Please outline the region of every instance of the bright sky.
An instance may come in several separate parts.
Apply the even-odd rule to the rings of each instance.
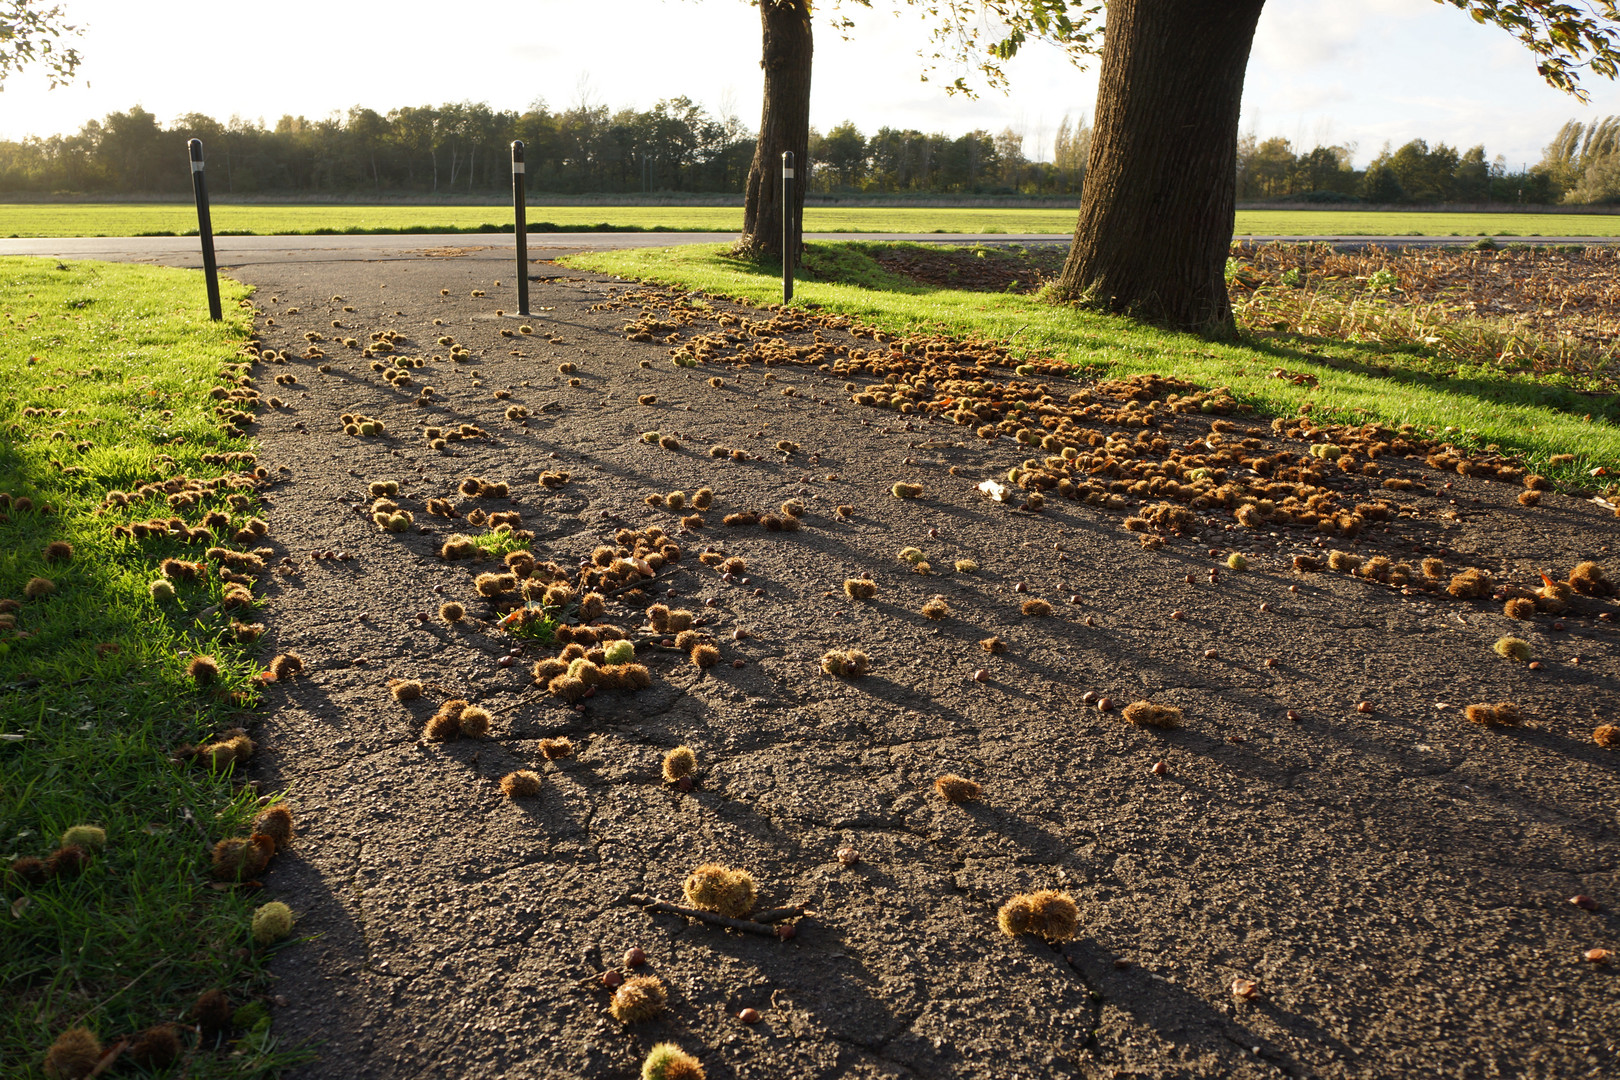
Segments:
[[[223,0],[59,0],[87,30],[77,44],[85,58],[79,84],[54,91],[34,72],[12,78],[0,96],[0,139],[76,131],[86,120],[141,104],[165,123],[186,112],[275,120],[285,112],[315,119],[359,103],[376,109],[471,100],[518,111],[539,97],[555,110],[585,101],[645,109],[660,99],[685,94],[715,113],[734,112],[757,128],[760,108],[759,19],[741,0],[484,0],[472,6],[405,0],[284,0],[272,5]],[[1243,129],[1291,138],[1298,147],[1354,141],[1362,165],[1383,146],[1419,137],[1464,148],[1480,143],[1514,167],[1535,162],[1560,123],[1620,112],[1620,85],[1591,80],[1592,105],[1584,107],[1540,82],[1530,57],[1503,32],[1431,0],[1270,0],[1262,18],[1247,81]],[[987,93],[975,102],[945,95],[941,82],[920,83],[917,53],[927,37],[916,14],[891,0],[874,0],[874,10],[853,9],[858,37],[847,43],[825,24],[833,5],[819,4],[811,122],[823,131],[848,118],[868,134],[885,125],[959,134],[974,128],[1022,130],[1028,156],[1047,159],[1059,120],[1093,111],[1097,71],[1077,71],[1051,49],[1031,48],[1011,66],[1011,94]]]

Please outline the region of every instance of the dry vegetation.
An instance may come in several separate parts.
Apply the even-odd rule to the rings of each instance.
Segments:
[[[1480,366],[1606,393],[1618,388],[1612,364],[1620,331],[1620,253],[1605,247],[1570,248],[1515,245],[1499,250],[1440,248],[1381,249],[1341,252],[1326,244],[1234,244],[1227,272],[1238,325],[1256,335],[1288,334],[1419,350],[1441,362],[1440,374],[1457,374],[1456,367]],[[1067,249],[1057,245],[1027,249],[929,249],[897,247],[873,253],[883,268],[921,284],[974,291],[1036,292],[1060,273]]]

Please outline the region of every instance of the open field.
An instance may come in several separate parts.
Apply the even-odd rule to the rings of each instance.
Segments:
[[[164,1024],[190,1024],[199,994],[222,989],[243,1012],[241,1024],[211,1033],[186,1065],[189,1076],[270,1076],[281,1062],[261,999],[269,947],[254,946],[248,930],[257,899],[251,889],[210,876],[210,845],[245,830],[261,810],[256,790],[243,785],[245,765],[205,765],[184,751],[241,724],[258,697],[257,665],[231,625],[254,623],[253,604],[230,599],[219,552],[244,547],[221,522],[178,535],[172,514],[250,522],[258,504],[248,440],[222,435],[210,389],[226,375],[250,329],[243,286],[225,282],[226,322],[210,324],[197,273],[109,264],[57,265],[54,260],[0,259],[0,313],[8,345],[0,351],[0,733],[0,941],[0,1072],[31,1078],[44,1048],[65,1029],[87,1025],[107,1043]],[[74,847],[83,856],[62,857],[75,826],[93,826]],[[222,466],[223,453],[250,454]]]
[[[1391,213],[1332,210],[1317,211],[1239,211],[1235,235],[1588,236],[1620,236],[1620,215]],[[496,231],[511,224],[507,207],[246,205],[215,204],[211,210],[215,232],[294,234],[321,232],[420,232]],[[958,209],[923,207],[809,207],[804,218],[807,232],[942,232],[1070,235],[1075,225],[1073,209]],[[130,236],[148,234],[183,234],[196,229],[195,211],[189,204],[0,204],[0,237]],[[630,230],[737,232],[741,227],[742,209],[725,207],[531,206],[527,209],[531,228],[545,223],[563,230],[601,227]]]

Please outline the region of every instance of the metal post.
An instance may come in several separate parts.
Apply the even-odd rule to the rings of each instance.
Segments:
[[[199,225],[200,236],[211,320],[222,321],[222,313],[217,273],[217,268],[204,169],[203,146],[199,139],[191,139],[188,145]]]
[[[796,253],[794,242],[792,184],[794,176],[794,156],[792,152],[782,152],[782,289],[784,305],[791,302],[793,295],[793,267]]]
[[[527,244],[524,143],[520,140],[514,140],[511,145],[515,238],[517,264],[518,314],[529,316],[529,286]]]

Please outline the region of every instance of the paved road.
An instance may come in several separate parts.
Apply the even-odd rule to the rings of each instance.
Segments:
[[[233,236],[216,238],[217,257],[221,267],[320,262],[364,262],[431,257],[460,257],[503,262],[513,258],[513,238],[505,234],[415,234],[411,235]],[[196,237],[0,239],[0,254],[136,262],[187,268],[201,267],[200,249]],[[560,233],[530,234],[530,258],[543,260],[572,252],[724,242],[731,234],[702,232],[671,233]],[[816,233],[813,240],[908,241],[951,244],[1068,243],[1069,234]],[[1259,236],[1238,238],[1256,242],[1329,242],[1341,247],[1465,245],[1474,241],[1472,237],[1328,236]],[[1613,237],[1525,237],[1501,239],[1499,243],[1558,244],[1612,244],[1620,241]]]

